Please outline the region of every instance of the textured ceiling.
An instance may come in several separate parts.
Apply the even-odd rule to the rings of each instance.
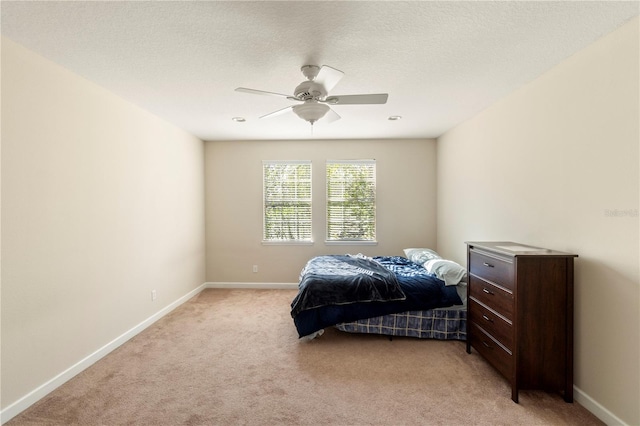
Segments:
[[[437,137],[614,29],[639,13],[639,2],[590,1],[544,2],[463,2],[273,1],[82,2],[1,2],[1,34],[194,134],[204,140],[416,138]],[[387,105],[338,105],[331,107],[343,117],[334,123],[317,122],[312,133],[310,125],[291,113],[267,119],[257,118],[293,103],[287,99],[234,92],[237,86],[288,94],[304,79],[299,67],[306,64],[329,65],[346,73],[330,94],[390,93]],[[388,121],[390,115],[401,115],[403,120]],[[238,124],[230,118],[240,116],[247,120]]]

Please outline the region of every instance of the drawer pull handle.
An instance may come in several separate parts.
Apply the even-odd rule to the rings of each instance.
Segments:
[[[485,315],[482,315],[482,318],[487,321],[493,323],[494,321],[492,319]]]
[[[492,295],[493,295],[495,294],[486,288],[482,288],[484,289],[482,291],[487,294]]]
[[[493,268],[495,266],[491,264],[486,262],[483,262],[483,265],[487,267]]]
[[[483,340],[482,342],[485,347],[490,349],[494,347],[493,346],[489,344],[485,341]]]

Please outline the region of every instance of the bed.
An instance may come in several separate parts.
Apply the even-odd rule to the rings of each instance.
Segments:
[[[334,327],[344,332],[384,334],[394,336],[455,340],[466,340],[466,270],[455,262],[440,257],[435,251],[424,248],[404,249],[405,257],[398,256],[330,255],[315,257],[309,260],[301,272],[298,293],[291,303],[291,315],[300,338],[313,338],[321,334],[326,327]]]

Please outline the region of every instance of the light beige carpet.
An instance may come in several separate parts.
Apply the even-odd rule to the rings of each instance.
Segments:
[[[207,289],[9,422],[9,426],[26,425],[464,425],[594,425],[602,423],[577,403],[566,404],[559,395],[526,391],[521,392],[519,405],[511,402],[509,385],[476,353],[466,354],[464,342],[395,338],[391,341],[385,336],[347,334],[329,328],[324,335],[312,341],[299,341],[289,311],[290,303],[295,294],[293,290],[235,290]]]

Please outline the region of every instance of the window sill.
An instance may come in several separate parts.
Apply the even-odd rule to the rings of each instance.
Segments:
[[[314,244],[314,242],[313,241],[291,240],[264,240],[260,243],[263,245],[306,245],[310,246]]]
[[[363,241],[351,240],[337,241],[333,241],[325,240],[324,244],[327,245],[351,245],[364,246],[362,245],[371,246],[376,245],[379,243],[376,241]]]

